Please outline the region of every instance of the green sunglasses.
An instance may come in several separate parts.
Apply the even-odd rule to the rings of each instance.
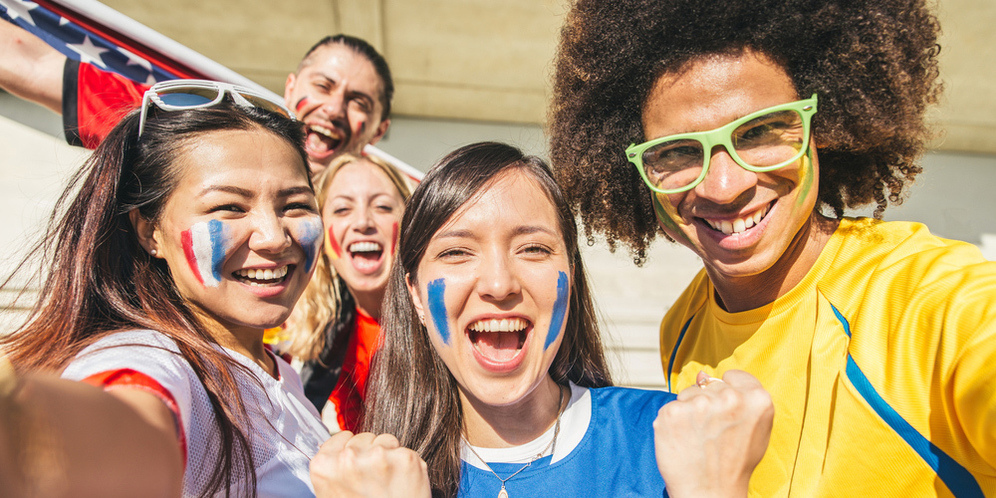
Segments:
[[[646,184],[654,191],[663,194],[673,194],[688,191],[700,183],[708,172],[712,148],[723,145],[734,161],[746,170],[759,173],[776,170],[799,160],[809,150],[811,119],[817,110],[817,95],[813,94],[811,98],[770,107],[740,118],[726,125],[710,131],[686,133],[662,137],[639,144],[631,144],[625,151],[628,160],[636,166]]]

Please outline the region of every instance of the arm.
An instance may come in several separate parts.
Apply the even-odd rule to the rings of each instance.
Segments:
[[[9,22],[0,21],[0,77],[0,87],[20,98],[37,103],[59,114],[62,114],[62,89],[63,69],[66,57],[35,36]]]
[[[16,387],[0,390],[0,409],[0,472],[5,488],[18,490],[11,495],[36,496],[110,497],[115,496],[180,496],[183,476],[183,462],[173,414],[159,398],[137,389],[119,389],[109,392],[83,383],[43,376],[27,376]]]
[[[430,486],[425,462],[412,450],[402,447],[394,436],[386,434],[376,436],[370,433],[353,434],[347,430],[333,435],[320,449],[317,455],[312,459],[310,471],[317,498],[387,498],[399,496],[408,496],[424,498],[430,498]]]
[[[665,482],[668,494],[671,498],[690,497],[731,498],[746,497],[751,474],[765,453],[772,428],[774,409],[770,396],[753,376],[742,371],[732,370],[723,375],[723,380],[713,379],[700,372],[699,383],[682,391],[676,400],[663,405],[654,424],[658,467]]]

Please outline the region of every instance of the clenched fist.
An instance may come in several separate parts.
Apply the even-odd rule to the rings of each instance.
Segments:
[[[770,436],[774,413],[771,397],[756,378],[743,371],[731,370],[724,375],[722,380],[711,378],[700,372],[697,384],[682,391],[675,401],[665,404],[660,410],[654,423],[656,455],[659,469],[671,498],[688,497],[746,497],[750,475],[765,453]]]
[[[310,474],[318,498],[383,498],[405,496],[430,498],[430,488],[426,465],[416,452],[401,446],[396,438],[390,434],[375,435],[371,433],[353,434],[347,430],[334,435],[322,445],[318,453],[311,461]]]

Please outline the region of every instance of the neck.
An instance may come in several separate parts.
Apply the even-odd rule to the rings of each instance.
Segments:
[[[201,323],[216,342],[223,347],[245,356],[261,367],[265,371],[275,378],[278,377],[276,364],[267,352],[263,342],[264,330],[259,328],[236,326],[226,326],[202,310],[198,307],[192,307]]]
[[[556,383],[547,375],[540,384],[523,399],[511,405],[501,406],[491,406],[469,396],[461,389],[460,394],[463,411],[465,438],[469,444],[480,447],[501,448],[518,446],[529,442],[539,437],[554,425],[561,411],[566,407],[569,397],[567,390]]]
[[[357,307],[364,311],[369,316],[379,321],[381,313],[381,309],[386,289],[358,292],[351,289],[349,291],[353,296],[356,302]]]
[[[742,277],[728,277],[707,268],[706,270],[715,288],[720,305],[726,310],[734,313],[758,308],[769,304],[790,291],[804,279],[806,275],[819,259],[820,254],[839,224],[839,220],[827,218],[815,211],[794,237],[787,249],[771,268],[758,274]]]

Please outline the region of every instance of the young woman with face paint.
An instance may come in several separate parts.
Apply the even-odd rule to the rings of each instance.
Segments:
[[[231,90],[216,90],[224,97],[213,106],[180,110],[150,104],[123,119],[75,177],[52,219],[51,227],[37,252],[48,262],[38,303],[24,326],[2,339],[2,349],[22,376],[19,382],[0,374],[0,462],[7,460],[25,494],[52,496],[213,496],[222,492],[239,496],[307,496],[312,494],[307,463],[329,434],[303,393],[298,376],[288,364],[264,349],[263,330],[285,321],[311,277],[324,235],[303,149],[300,125],[287,117],[252,106],[245,98],[233,105]],[[63,379],[41,379],[36,372],[61,372]]]
[[[450,154],[429,172],[410,199],[401,228],[398,263],[392,270],[385,306],[384,343],[374,360],[363,428],[371,434],[339,433],[331,439],[312,463],[312,474],[340,484],[358,458],[340,449],[351,444],[355,454],[376,434],[395,434],[402,446],[416,450],[427,463],[429,480],[435,496],[662,496],[666,476],[671,496],[745,496],[747,478],[764,451],[771,414],[767,394],[743,372],[683,394],[678,402],[672,393],[610,387],[594,310],[578,248],[575,221],[545,163],[502,143],[471,144]],[[726,451],[723,458],[709,459],[710,451]],[[732,420],[745,422],[730,430]],[[718,400],[736,401],[722,407]]]
[[[381,305],[385,294],[389,272],[395,257],[399,225],[410,190],[406,179],[396,168],[375,157],[359,157],[347,154],[338,158],[314,178],[317,200],[320,206],[325,229],[325,244],[314,276],[288,322],[289,343],[285,351],[303,363],[301,373],[306,395],[324,416],[326,425],[355,431],[362,417],[362,404],[370,362],[380,334]]]

